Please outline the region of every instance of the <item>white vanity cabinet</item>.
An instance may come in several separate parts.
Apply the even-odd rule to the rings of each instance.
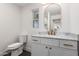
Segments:
[[[60,52],[60,56],[63,56],[61,55],[66,56],[77,56],[78,55],[77,46],[77,41],[69,40],[60,40],[60,47],[59,52],[60,50],[59,54]]]
[[[54,38],[40,37],[32,37],[32,51],[31,49],[32,56],[77,56],[78,55],[77,46],[77,41],[72,40],[60,39]]]
[[[64,48],[57,48],[59,49],[55,50],[55,56],[77,56],[78,54],[77,55],[77,50],[68,49]]]
[[[48,50],[46,45],[41,44],[41,38],[33,37],[32,38],[32,52],[31,50],[32,56],[47,56],[48,54]],[[43,41],[42,40],[42,42],[43,42]]]
[[[32,44],[32,56],[48,56],[48,50],[46,46],[45,45],[37,44]]]

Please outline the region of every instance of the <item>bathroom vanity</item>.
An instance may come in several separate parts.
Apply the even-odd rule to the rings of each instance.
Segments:
[[[41,33],[34,35],[32,35],[32,47],[31,45],[32,49],[31,51],[32,55],[33,56],[78,56],[79,54],[78,55],[79,50],[78,52],[79,48],[79,43],[77,42],[79,42],[78,38],[79,36],[75,34],[69,33],[63,33],[61,36],[61,33],[58,34],[60,35],[57,35],[58,32],[64,32],[60,29],[62,29],[62,24],[63,24],[61,20],[64,20],[62,19],[62,15],[61,11],[62,9],[60,5],[58,4],[50,3],[52,4],[49,4],[43,5],[42,9],[43,7],[43,14],[44,12],[43,16],[44,16],[42,20],[44,21],[42,22],[43,24],[44,25],[40,26],[41,30],[43,29],[41,27],[43,26],[46,32],[45,34],[39,34]]]
[[[78,37],[76,36],[77,37],[72,37],[60,36],[46,35],[32,35],[32,51],[31,49],[32,56],[78,56]]]

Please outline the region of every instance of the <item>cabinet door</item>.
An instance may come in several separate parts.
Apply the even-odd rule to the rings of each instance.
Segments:
[[[78,55],[77,50],[69,49],[56,47],[51,47],[53,48],[49,50],[50,54],[50,56],[54,56],[52,55],[57,56],[77,56]]]
[[[32,56],[47,56],[48,54],[48,48],[44,45],[38,44],[34,44],[33,42],[32,47]]]
[[[59,52],[56,52],[55,55],[62,56],[77,56],[78,55],[77,50],[64,48],[59,48]]]
[[[49,47],[49,55],[52,56],[59,55],[59,47]]]

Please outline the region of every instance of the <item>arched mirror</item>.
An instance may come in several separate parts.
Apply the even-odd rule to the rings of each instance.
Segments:
[[[44,27],[48,30],[48,34],[54,34],[54,36],[60,27],[61,29],[61,8],[59,4],[51,3],[52,4],[47,4],[44,9]]]

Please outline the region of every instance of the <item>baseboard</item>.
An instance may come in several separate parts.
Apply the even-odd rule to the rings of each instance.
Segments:
[[[0,52],[0,56],[3,56],[4,55],[3,52]]]
[[[6,54],[8,54],[8,53],[4,51],[5,52],[0,52],[0,56],[2,56]]]

